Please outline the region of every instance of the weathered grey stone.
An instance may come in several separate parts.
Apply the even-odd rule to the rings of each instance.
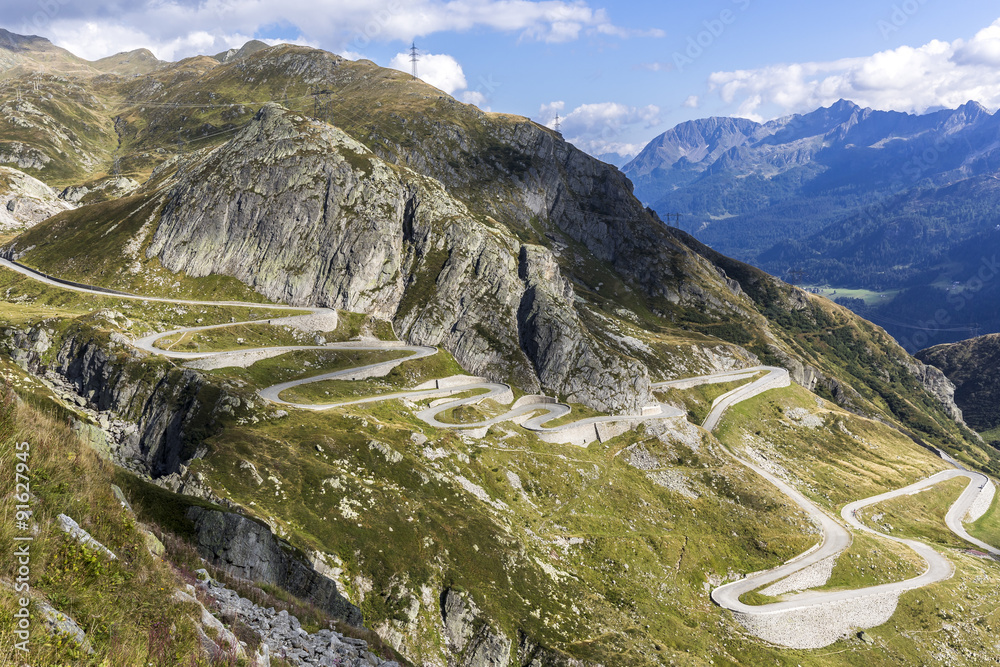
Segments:
[[[44,601],[36,599],[35,603],[42,617],[43,622],[49,632],[67,637],[88,654],[94,653],[86,634],[77,624],[74,619],[59,611]]]
[[[82,545],[90,549],[95,550],[113,560],[117,559],[117,556],[106,547],[93,537],[85,530],[80,527],[78,523],[71,518],[63,514],[57,516],[61,529],[65,532],[73,539]]]
[[[210,510],[195,506],[189,509],[187,515],[195,524],[199,553],[211,563],[238,577],[251,581],[258,581],[276,585],[299,597],[309,600],[328,613],[353,625],[360,625],[362,621],[361,611],[339,593],[336,582],[318,572],[286,544],[278,540],[266,526],[237,514]]]
[[[931,395],[939,401],[949,416],[958,423],[965,425],[962,411],[955,402],[956,386],[941,370],[933,366],[926,365],[916,360],[912,360],[906,364],[911,372]]]
[[[577,313],[574,290],[550,250],[539,246],[525,246],[513,235],[481,221],[433,179],[387,163],[341,131],[268,104],[241,134],[186,171],[165,193],[164,213],[147,250],[168,268],[198,277],[218,273],[234,276],[270,298],[297,304],[324,305],[393,319],[398,332],[413,343],[444,346],[471,372],[493,379],[512,379],[526,391],[544,389],[605,411],[634,411],[651,400],[647,368],[592,335]],[[594,169],[591,158],[574,155],[574,167]],[[647,280],[657,294],[663,294],[663,281]],[[594,239],[586,240],[595,253],[601,249]],[[640,208],[626,214],[648,216]],[[656,250],[658,262],[668,250]],[[722,279],[712,271],[712,279],[722,285]]]
[[[449,659],[449,667],[505,667],[510,663],[512,642],[509,638],[497,632],[483,619],[475,603],[467,596],[452,589],[446,589],[441,597],[441,609],[445,640],[452,655]]]
[[[134,511],[124,494],[122,490],[119,486],[113,484],[110,486],[115,497],[126,511],[130,514],[134,514]]]

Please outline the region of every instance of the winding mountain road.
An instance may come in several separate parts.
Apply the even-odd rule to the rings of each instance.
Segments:
[[[456,424],[441,422],[437,416],[451,409],[492,399],[502,404],[512,403],[514,395],[510,385],[467,376],[459,376],[427,383],[411,390],[327,404],[310,404],[285,401],[280,395],[288,389],[325,380],[355,380],[386,375],[399,364],[435,354],[438,348],[387,341],[354,341],[312,346],[275,346],[215,352],[182,352],[155,346],[161,338],[249,324],[294,324],[302,316],[292,315],[286,318],[261,319],[242,322],[179,328],[150,335],[131,341],[131,346],[149,353],[186,361],[211,360],[211,364],[201,368],[219,368],[229,365],[240,365],[289,352],[306,350],[401,351],[411,353],[405,357],[289,381],[261,389],[258,393],[269,402],[295,408],[319,411],[366,403],[398,399],[415,401],[475,392],[485,392],[437,404],[417,413],[418,417],[433,427],[475,432],[504,421],[510,421],[534,432],[544,441],[585,446],[596,440],[606,440],[642,422],[658,419],[683,418],[684,412],[672,406],[659,403],[643,409],[642,414],[587,418],[556,426],[545,425],[571,413],[571,407],[546,396],[530,395],[519,398],[508,412],[481,422]],[[0,258],[0,265],[48,285],[100,296],[184,305],[229,306],[310,313],[315,316],[336,317],[336,312],[326,308],[288,306],[234,301],[217,302],[141,296],[92,287],[48,276],[12,261]]]
[[[292,324],[299,316],[197,327],[185,327],[146,336],[131,342],[137,349],[195,364],[209,362],[209,369],[242,364],[298,350],[408,351],[405,357],[276,384],[258,391],[261,396],[272,403],[301,409],[320,410],[393,399],[420,400],[479,392],[439,403],[418,412],[417,416],[430,426],[474,432],[504,421],[517,423],[547,441],[581,445],[615,436],[644,421],[684,417],[684,412],[666,404],[649,405],[642,414],[588,418],[554,427],[545,425],[570,413],[571,407],[544,396],[525,396],[514,402],[511,386],[464,375],[432,381],[409,390],[329,404],[302,404],[281,399],[282,392],[302,385],[332,379],[358,379],[383,375],[402,363],[436,354],[437,348],[395,342],[371,340],[311,346],[274,346],[219,352],[179,352],[156,347],[155,343],[164,337],[252,323]],[[840,513],[848,527],[907,545],[923,558],[927,567],[921,575],[907,580],[865,588],[829,592],[809,591],[776,603],[752,606],[739,601],[741,596],[813,566],[844,551],[853,540],[847,528],[782,479],[733,452],[726,450],[736,461],[762,476],[807,513],[821,530],[821,542],[783,565],[715,588],[710,595],[718,605],[751,619],[792,611],[817,609],[832,602],[850,602],[886,593],[896,594],[942,581],[954,573],[949,559],[922,542],[889,536],[863,525],[856,517],[856,511],[879,502],[917,492],[944,481],[960,477],[969,478],[969,485],[947,513],[946,524],[956,535],[998,558],[1000,550],[968,535],[961,522],[991,481],[984,475],[959,468],[941,472],[903,488],[849,504]],[[716,398],[702,427],[714,431],[727,409],[771,389],[790,386],[789,371],[778,367],[761,366],[654,384],[655,391],[757,378]],[[307,312],[320,317],[337,317],[330,309],[227,301],[219,302],[147,297],[113,292],[52,278],[2,258],[0,265],[46,284],[94,295],[187,305],[226,306]],[[502,414],[476,423],[457,424],[441,422],[437,417],[452,408],[479,403],[490,398],[511,408]]]

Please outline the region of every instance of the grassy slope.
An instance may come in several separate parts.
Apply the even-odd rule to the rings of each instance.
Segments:
[[[662,446],[664,460],[685,462],[678,469],[702,495],[695,502],[656,485],[613,455],[641,433],[583,451],[540,444],[513,427],[494,430],[482,449],[449,434],[428,432],[432,446],[452,453],[446,460],[427,460],[408,435],[427,428],[390,404],[368,409],[321,415],[294,413],[276,422],[228,430],[212,439],[210,456],[199,463],[217,490],[285,527],[298,545],[338,550],[349,571],[374,588],[363,604],[370,617],[389,624],[407,617],[404,600],[424,581],[447,582],[468,588],[486,610],[506,624],[521,624],[552,645],[609,663],[641,664],[713,654],[718,662],[809,664],[890,662],[891,650],[869,655],[849,650],[838,659],[771,649],[744,638],[730,620],[706,600],[705,578],[770,566],[808,546],[799,518],[770,488],[720,455],[686,450],[681,442]],[[783,289],[730,262],[725,267],[773,323],[782,346],[860,392],[858,410],[889,414],[929,441],[964,450],[964,458],[988,466],[987,454],[962,443],[963,435],[902,371],[895,347],[877,330],[816,299],[802,309],[787,306]],[[824,424],[822,432],[810,434],[796,425],[771,432],[778,406],[757,405],[758,413],[743,415],[745,433],[769,437],[783,464],[806,480],[819,471],[808,493],[829,506],[856,492],[891,486],[933,467],[921,451],[888,429],[846,414]],[[760,321],[725,320],[640,297],[601,263],[574,246],[566,261],[581,262],[579,292],[599,312],[652,346],[661,358],[657,372],[677,372],[667,351],[728,340],[747,345],[766,358],[766,334]],[[343,86],[335,121],[373,143],[382,132],[386,152],[404,145],[419,151],[425,129],[400,122],[399,112],[463,124],[479,117],[386,70],[331,59]],[[147,290],[204,288],[166,274],[140,285],[112,270],[117,258],[107,250],[133,236],[147,217],[122,215],[123,209],[108,205],[105,225],[52,248],[46,261],[60,264],[67,244],[98,248],[90,260],[71,267],[76,276],[115,280]],[[897,621],[904,629],[884,639],[898,655],[927,660],[932,649],[904,639],[910,630],[936,624],[936,617],[909,605],[913,599],[953,608],[960,592],[973,591],[980,609],[996,602],[996,591],[965,578],[905,597]],[[281,76],[263,76],[272,83],[248,85],[229,70],[194,61],[174,72],[158,74],[174,99],[196,99],[206,71],[222,100],[275,99]],[[213,145],[249,118],[250,108],[196,110],[179,126],[188,147]],[[176,128],[169,109],[151,122],[134,113],[122,140],[130,150],[147,149],[167,141],[163,128]],[[506,520],[452,484],[460,473],[514,509]],[[277,478],[281,487],[254,488],[235,464],[249,457]],[[405,457],[393,465],[368,446],[369,439],[391,445]],[[408,386],[430,370],[406,371],[378,387]],[[838,418],[856,435],[880,447],[874,452],[841,437]],[[506,480],[507,469],[521,476],[527,496],[521,496]],[[534,558],[577,577],[551,579]],[[518,170],[518,156],[478,152]],[[289,106],[312,104],[297,82]],[[214,293],[236,296],[242,285],[223,284]],[[526,240],[541,241],[545,230],[520,229]],[[520,120],[491,116],[497,127],[514,128]],[[781,396],[797,408],[805,398],[791,390]],[[612,315],[623,302],[638,322]],[[555,539],[583,538],[584,542],[564,550]],[[974,626],[965,636],[970,647],[984,634]],[[376,75],[376,86],[361,83],[362,74]],[[145,94],[139,81],[131,93],[136,101]],[[490,139],[470,124],[476,142]],[[106,231],[113,243],[94,246]],[[342,479],[341,490],[320,481]],[[373,389],[343,386],[343,393]],[[438,620],[425,610],[427,625]]]
[[[690,421],[697,424],[702,424],[710,411],[713,401],[720,396],[738,387],[748,383],[760,376],[759,374],[753,378],[722,383],[701,385],[687,390],[670,389],[665,392],[658,392],[658,397],[666,402],[686,410]]]
[[[28,127],[13,122],[4,115],[0,116],[0,136],[36,148],[52,160],[42,168],[27,168],[22,170],[56,188],[90,180],[110,170],[117,142],[112,115],[106,105],[113,102],[115,96],[112,88],[93,81],[67,80],[64,76],[44,75],[5,82],[0,89],[0,104],[11,104],[22,122],[27,119]],[[22,90],[23,102],[15,102],[17,88]],[[34,81],[38,81],[39,91],[34,90]],[[6,141],[0,140],[0,149]]]
[[[540,443],[511,424],[493,429],[481,448],[450,433],[433,431],[391,403],[319,415],[295,411],[281,420],[228,428],[208,441],[211,452],[194,466],[220,494],[275,522],[297,546],[332,552],[345,566],[348,591],[358,599],[362,590],[372,587],[362,604],[370,621],[386,627],[409,619],[409,600],[422,585],[456,585],[470,591],[482,608],[509,629],[524,628],[546,644],[610,664],[646,664],[693,655],[712,655],[735,664],[796,660],[796,664],[830,664],[807,653],[772,650],[746,638],[706,597],[706,578],[770,567],[807,548],[812,540],[801,518],[773,490],[711,448],[694,450],[680,441],[659,442],[637,433],[583,450]],[[816,475],[825,485],[813,491],[818,500],[880,484],[899,484],[924,464],[921,450],[882,425],[824,406],[835,418],[816,431],[779,422],[789,409],[817,406],[814,396],[792,387],[761,398],[732,420],[753,434],[772,428],[776,447],[788,448],[782,463],[805,477],[829,464],[832,472]],[[681,473],[701,496],[695,501],[658,486],[628,464],[622,448],[639,440],[670,469]],[[867,470],[856,479],[842,475],[856,490],[837,486],[834,470],[856,440],[837,441],[838,421],[879,449],[865,447],[848,471]],[[419,366],[441,356],[402,365],[386,386],[410,386],[421,377],[443,374],[455,368]],[[283,379],[306,369],[278,358],[272,368],[248,369],[243,380],[264,382],[273,372]],[[511,509],[494,511],[455,484],[461,474]],[[254,462],[265,481],[259,488],[237,465],[245,459]],[[404,456],[394,464],[368,443],[383,442]],[[437,622],[436,610],[423,608],[414,621],[425,629]],[[426,629],[414,656],[435,654]],[[842,575],[844,584],[865,580],[866,572],[857,568]],[[432,440],[416,447],[409,435],[420,430]],[[524,495],[509,484],[507,470],[520,476]],[[445,459],[426,459],[424,447],[446,451]],[[568,575],[547,575],[540,562]],[[842,662],[852,664],[857,654],[848,650]],[[908,466],[896,458],[904,452],[912,459]],[[950,591],[941,598],[948,605],[955,599]],[[926,622],[916,613],[911,623]]]
[[[944,449],[968,465],[996,473],[1000,472],[1000,453],[994,448],[982,445],[971,431],[956,424],[909,370],[914,361],[881,329],[833,303],[784,284],[757,269],[719,254],[680,231],[671,229],[673,233],[740,283],[760,313],[767,318],[776,341],[767,344],[759,337],[750,348],[766,362],[782,365],[774,351],[779,350],[815,368],[828,379],[817,387],[817,392],[825,398],[839,401],[850,410],[863,414],[887,418],[921,442]],[[844,394],[834,394],[835,383]]]
[[[398,366],[383,378],[375,378],[359,381],[337,380],[326,380],[289,389],[282,393],[281,398],[292,402],[307,403],[322,403],[334,400],[347,400],[388,394],[411,388],[428,380],[433,379],[466,374],[464,370],[446,351],[440,350],[438,354]]]
[[[717,615],[701,588],[707,571],[726,572],[729,567],[756,569],[766,562],[785,558],[806,547],[807,539],[788,535],[779,497],[765,489],[752,488],[739,468],[710,456],[687,454],[696,487],[717,485],[727,489],[725,498],[711,495],[693,502],[656,486],[614,454],[641,435],[585,450],[541,444],[512,425],[489,437],[486,448],[470,446],[450,432],[432,430],[391,403],[360,411],[308,414],[293,411],[289,417],[257,428],[230,429],[210,441],[212,452],[196,466],[212,480],[218,492],[253,507],[262,517],[272,517],[302,544],[335,552],[352,574],[370,580],[373,590],[361,605],[370,619],[397,619],[418,585],[444,583],[472,591],[479,604],[508,628],[522,627],[548,644],[590,658],[645,665],[652,646],[632,633],[659,638],[666,656],[685,649],[700,652],[725,651],[716,638],[693,636],[688,630]],[[464,475],[511,509],[495,512],[454,485],[455,476]],[[236,461],[252,457],[266,481],[259,487],[235,466]],[[395,464],[368,445],[376,441],[392,447],[404,457]],[[523,495],[509,484],[504,471],[518,473],[526,490]],[[448,457],[429,461],[422,453],[424,446],[446,451]],[[553,579],[542,571],[536,559],[569,574]],[[416,447],[409,436],[420,430],[432,441]],[[573,538],[583,540],[579,546],[561,548],[556,543]],[[622,514],[620,507],[646,508]],[[516,433],[499,443],[504,431]]]
[[[197,641],[190,616],[192,609],[170,601],[169,594],[181,584],[174,572],[149,555],[133,518],[124,511],[111,492],[112,470],[74,436],[65,423],[36,408],[21,406],[12,411],[9,403],[0,410],[0,450],[4,463],[0,483],[5,488],[14,489],[15,442],[29,442],[31,455],[29,460],[33,494],[32,519],[41,528],[31,544],[31,581],[34,592],[71,617],[85,630],[97,655],[89,658],[72,644],[47,635],[39,623],[39,612],[35,610],[30,654],[33,664],[146,665],[150,660],[163,665],[158,652],[175,665],[197,654]],[[117,555],[119,560],[109,561],[67,539],[53,523],[58,512],[68,514]],[[23,657],[13,650],[12,615],[17,608],[14,594],[0,587],[0,661],[18,664]],[[15,531],[12,519],[0,526],[0,542],[6,554],[13,552]],[[15,575],[16,559],[4,558],[1,576],[9,582]],[[154,628],[176,623],[175,637],[160,636]],[[15,384],[13,368],[4,368],[4,385]]]
[[[941,483],[915,494],[890,500],[873,505],[859,513],[863,522],[868,526],[895,536],[910,537],[934,544],[951,548],[971,548],[971,546],[948,529],[944,521],[945,515],[951,505],[968,485],[968,479],[958,478]],[[877,515],[883,515],[876,521]]]
[[[996,544],[1000,543],[1000,495],[996,495],[990,510],[981,519],[966,527],[970,534],[990,544]]]
[[[19,260],[24,264],[69,280],[107,287],[137,294],[201,300],[263,302],[264,298],[236,279],[225,276],[190,277],[165,270],[156,259],[146,258],[145,247],[150,237],[143,226],[158,221],[161,203],[152,195],[136,195],[91,205],[57,215],[32,228],[17,238],[17,248],[36,247]],[[131,255],[124,250],[131,241],[135,248]],[[128,266],[134,266],[136,271],[126,270]]]

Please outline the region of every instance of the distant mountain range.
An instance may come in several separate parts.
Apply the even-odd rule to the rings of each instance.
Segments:
[[[637,196],[669,223],[689,231],[714,248],[797,283],[888,292],[874,307],[854,300],[845,302],[884,327],[912,348],[964,338],[979,331],[1000,331],[994,256],[1000,251],[1000,118],[974,101],[957,108],[920,115],[873,110],[842,100],[830,107],[762,123],[736,118],[710,118],[686,122],[657,137],[622,170],[635,182]]]

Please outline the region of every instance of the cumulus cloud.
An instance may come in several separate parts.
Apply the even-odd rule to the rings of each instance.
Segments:
[[[428,54],[419,55],[418,69],[417,74],[420,79],[440,89],[450,95],[467,87],[467,81],[462,67],[454,57],[444,54]],[[391,61],[389,67],[406,72],[412,72],[412,66],[409,53],[405,52],[397,54]]]
[[[778,65],[757,69],[713,73],[709,78],[709,87],[727,104],[737,108],[737,115],[755,119],[811,110],[845,98],[867,107],[921,113],[936,108],[954,108],[972,99],[992,108],[1000,107],[1000,80],[996,75],[996,67],[1000,65],[1000,19],[968,40],[943,41],[934,40],[920,47],[904,46],[869,56],[832,61]]]
[[[462,92],[459,96],[462,102],[477,106],[486,111],[491,110],[487,104],[488,100],[485,94],[480,91],[472,91],[471,90]]]
[[[612,153],[625,157],[634,156],[643,148],[643,144],[626,142],[623,138],[627,131],[637,127],[649,129],[661,124],[660,108],[654,105],[635,107],[613,102],[582,104],[560,117],[561,132],[569,141],[585,151],[594,155],[600,155]],[[555,115],[565,110],[565,102],[557,101],[541,106],[539,114],[546,126],[553,128],[555,124]]]
[[[52,24],[49,36],[52,41],[76,55],[89,60],[94,60],[120,52],[148,47],[159,59],[171,61],[196,54],[213,54],[240,47],[255,37],[238,32],[227,33],[196,30],[170,38],[163,38],[148,34],[142,30],[123,25],[107,25],[89,21],[79,22],[60,22]],[[315,46],[302,38],[288,40],[260,39],[272,45],[285,42]]]
[[[485,111],[490,111],[488,94],[501,85],[490,78],[481,77],[476,90],[471,90],[461,65],[453,56],[445,54],[420,54],[417,74],[421,80],[468,104],[476,105]],[[389,65],[392,68],[409,73],[413,70],[409,51],[394,56]]]
[[[584,0],[340,0],[317,7],[316,0],[251,0],[236,2],[229,0],[142,0],[132,3],[109,3],[104,0],[51,0],[46,3],[12,3],[4,9],[3,24],[19,32],[49,36],[60,45],[93,59],[138,46],[151,47],[160,58],[179,58],[205,52],[205,48],[231,47],[237,40],[278,30],[292,41],[322,45],[332,50],[362,54],[370,43],[417,38],[438,32],[483,29],[514,33],[525,39],[554,43],[571,41],[588,34],[624,37],[663,35],[659,30],[630,31],[615,25],[603,9],[594,9]],[[92,42],[95,24],[109,34],[127,37],[121,42],[100,36]]]
[[[554,123],[554,121],[556,114],[561,112],[565,109],[566,103],[563,101],[555,101],[550,103],[541,105],[540,110],[540,114],[549,124]]]

